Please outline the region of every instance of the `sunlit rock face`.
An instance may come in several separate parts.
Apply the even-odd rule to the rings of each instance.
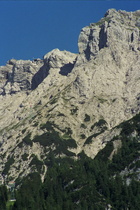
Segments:
[[[140,15],[140,11],[130,12],[112,9],[107,11],[104,17],[96,23],[92,23],[81,30],[78,41],[79,54],[75,54],[70,52],[55,49],[48,53],[41,59],[36,59],[32,61],[17,60],[13,59],[9,60],[5,66],[0,67],[0,130],[1,166],[2,173],[9,158],[12,158],[11,165],[7,173],[10,176],[17,178],[20,173],[22,177],[33,170],[30,163],[33,158],[33,154],[37,156],[43,162],[50,150],[56,152],[58,145],[53,138],[51,143],[49,137],[53,133],[62,140],[66,141],[71,138],[76,142],[77,147],[68,147],[67,151],[59,151],[62,157],[69,153],[70,154],[74,153],[76,157],[83,149],[87,155],[93,158],[106,144],[113,136],[118,135],[120,131],[114,128],[115,126],[139,113],[140,109]],[[36,140],[36,136],[45,136],[47,132],[45,146]],[[47,169],[41,170],[42,178]],[[27,157],[22,158],[26,152]]]

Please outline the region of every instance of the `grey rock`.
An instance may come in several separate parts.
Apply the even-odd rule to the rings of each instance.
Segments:
[[[0,130],[1,134],[0,138],[0,142],[2,146],[2,157],[1,164],[4,166],[9,156],[14,156],[16,167],[11,166],[9,176],[17,177],[22,172],[24,176],[29,173],[31,169],[29,165],[33,153],[40,159],[45,155],[45,150],[38,142],[33,142],[32,146],[24,145],[20,148],[18,145],[22,142],[23,138],[30,134],[31,142],[36,135],[41,135],[47,131],[47,127],[42,129],[42,125],[48,122],[52,123],[53,127],[63,139],[65,132],[69,132],[71,136],[77,143],[77,148],[68,149],[76,154],[84,150],[87,155],[93,158],[115,135],[119,135],[120,130],[113,128],[122,122],[129,119],[140,112],[140,73],[139,69],[140,63],[140,30],[139,25],[140,11],[130,12],[112,9],[107,11],[104,17],[99,21],[83,28],[80,33],[78,41],[79,53],[78,55],[66,51],[62,51],[55,49],[45,55],[42,60],[38,59],[31,61],[16,60],[12,59],[8,62],[6,66],[0,68],[0,75],[5,78],[0,84]],[[25,163],[21,158],[25,151],[29,157]],[[121,144],[114,146],[114,154],[121,145]],[[21,160],[19,172],[17,169],[19,165],[19,160]],[[56,147],[52,144],[51,148],[52,150]],[[90,143],[84,143],[90,139]],[[99,128],[101,122],[104,124]]]
[[[110,9],[100,21],[95,24],[90,24],[90,26],[87,26],[81,30],[81,32],[79,36],[78,44],[79,50],[80,56],[79,54],[78,62],[82,60],[84,62],[91,59],[97,55],[102,48],[108,47],[113,50],[114,52],[114,49],[112,49],[115,45],[122,45],[119,47],[134,50],[139,50],[140,39],[139,38],[139,29],[138,27],[139,23],[139,19],[138,17],[139,11],[133,13],[131,12],[122,11],[122,10],[117,11],[114,9]]]

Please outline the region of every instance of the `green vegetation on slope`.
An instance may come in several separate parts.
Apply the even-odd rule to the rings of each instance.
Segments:
[[[67,209],[71,210],[75,209],[80,210],[90,209],[94,210],[105,209],[110,204],[114,210],[123,209],[140,209],[140,182],[133,180],[128,187],[119,174],[116,174],[116,176],[111,176],[109,169],[109,164],[97,159],[93,160],[83,153],[79,155],[79,160],[77,161],[65,159],[56,159],[52,156],[50,159],[50,165],[43,184],[40,182],[39,174],[35,173],[28,176],[23,180],[20,188],[17,192],[16,197],[17,200],[14,205],[12,210],[32,209],[31,210],[37,209],[44,210],[60,210]]]
[[[8,195],[7,188],[3,185],[1,185],[0,188],[0,210],[6,210],[6,204],[8,200]]]
[[[131,179],[128,185],[126,176],[122,177],[119,173],[126,168],[134,169],[134,174],[140,166],[139,156],[140,146],[140,131],[139,127],[140,119],[140,115],[139,115],[117,127],[122,128],[120,135],[111,140],[102,151],[100,151],[94,160],[86,156],[83,152],[79,154],[77,161],[68,157],[64,158],[56,158],[55,152],[51,150],[49,154],[46,157],[45,163],[48,168],[43,184],[39,173],[30,174],[22,180],[20,187],[16,190],[16,201],[11,209],[12,210],[32,210],[36,209],[43,210],[66,210],[64,209],[73,210],[106,210],[110,205],[112,210],[117,210],[119,209],[124,210],[128,209],[133,210],[140,210],[140,182],[138,181],[136,176],[131,176]],[[118,139],[122,141],[122,146],[110,161],[108,158],[113,150],[113,141]],[[32,162],[34,164],[38,161],[37,157],[33,157]],[[132,125],[133,129],[130,130],[129,125]],[[55,132],[53,136],[58,137]],[[2,192],[1,197],[5,197]],[[5,209],[4,205],[3,209]]]
[[[36,136],[33,140],[33,142],[37,142],[44,147],[50,147],[54,145],[55,149],[54,150],[54,154],[59,155],[64,154],[68,156],[75,156],[75,154],[74,153],[69,151],[68,149],[71,148],[76,148],[77,146],[75,140],[71,138],[71,130],[69,129],[67,129],[67,131],[65,135],[61,137],[58,132],[55,131],[52,124],[48,122],[46,124],[42,125],[41,129],[47,129],[47,131],[43,134],[39,136]],[[67,138],[65,138],[65,137],[67,133]]]

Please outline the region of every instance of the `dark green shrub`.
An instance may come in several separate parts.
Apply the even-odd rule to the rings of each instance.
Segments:
[[[27,145],[32,146],[33,144],[33,143],[30,138],[30,135],[32,134],[28,134],[23,140],[23,144],[24,143]]]
[[[84,121],[86,122],[90,121],[90,116],[87,114],[85,114],[85,118]]]
[[[10,169],[10,167],[14,162],[15,161],[13,156],[9,158],[5,165],[5,167],[3,171],[3,174],[6,174],[4,175],[8,174],[8,173]]]
[[[106,123],[107,122],[103,119],[100,119],[96,124],[96,126],[100,126],[98,127],[105,125]]]
[[[35,166],[35,167],[39,173],[41,173],[43,164],[43,162],[38,159],[36,155],[32,155],[33,157],[33,158],[30,163],[29,166]]]
[[[86,140],[84,144],[84,145],[92,143],[92,138],[93,138],[95,134],[94,134],[90,136],[86,139]]]
[[[48,122],[44,123],[46,124],[42,124],[40,128],[42,129],[46,129],[50,131],[50,130],[54,129],[52,127],[52,123]]]
[[[77,148],[77,145],[74,139],[70,139],[66,140],[63,140],[65,143],[67,147],[73,148]]]
[[[93,128],[96,127],[100,127],[106,125],[107,123],[104,119],[100,119],[99,121],[95,123],[91,126],[91,130],[95,129]]]
[[[22,134],[24,134],[26,132],[26,128],[22,130]]]
[[[105,148],[100,151],[99,152],[96,157],[97,158],[102,160],[103,161],[107,161],[110,155],[114,148],[113,146],[113,142],[112,141],[108,142],[106,146],[104,147]]]
[[[28,160],[28,154],[26,153],[22,155],[22,160],[24,161]]]
[[[17,146],[20,148],[24,147],[23,146],[23,142],[20,142]]]
[[[43,147],[49,146],[53,143],[52,139],[49,137],[51,136],[48,132],[46,133],[45,133],[40,136],[35,136],[33,140],[33,142],[38,142],[41,144],[39,145],[45,146]]]
[[[73,115],[77,113],[78,109],[76,106],[74,109],[71,109],[71,114]]]
[[[71,135],[72,135],[72,131],[71,128],[67,128],[66,126],[66,132],[65,130],[66,134]]]
[[[87,138],[86,137],[85,134],[81,134],[80,138],[81,137],[83,139]]]
[[[88,127],[86,125],[82,123],[80,127],[86,129]]]

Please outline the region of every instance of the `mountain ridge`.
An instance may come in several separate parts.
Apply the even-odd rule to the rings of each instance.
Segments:
[[[140,85],[139,81],[140,75],[139,71],[140,57],[140,11],[133,12],[119,11],[112,9],[107,11],[104,17],[98,22],[85,27],[81,30],[78,41],[79,54],[75,54],[70,52],[55,49],[48,53],[41,59],[29,60],[25,61],[12,59],[8,61],[6,66],[0,67],[1,76],[0,97],[2,102],[0,105],[0,126],[1,162],[2,166],[0,172],[13,179],[24,176],[33,171],[37,170],[37,164],[32,164],[38,160],[39,170],[43,178],[47,168],[45,164],[45,160],[50,151],[54,151],[56,157],[63,157],[68,155],[77,159],[78,154],[84,151],[87,156],[94,158],[107,144],[112,138],[122,131],[115,126],[133,117],[140,112]]]

